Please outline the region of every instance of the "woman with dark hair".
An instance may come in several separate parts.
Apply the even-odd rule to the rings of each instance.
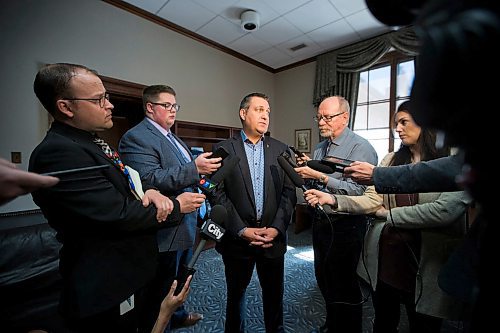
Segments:
[[[438,286],[437,277],[440,269],[454,248],[462,238],[466,229],[466,211],[471,199],[463,192],[454,192],[385,195],[384,204],[375,214],[379,219],[373,223],[365,238],[365,247],[359,264],[358,273],[373,287],[373,302],[375,310],[374,333],[398,333],[401,303],[405,305],[411,333],[424,332],[428,333],[439,332],[443,318],[456,319],[464,314],[460,302],[446,295]],[[409,102],[404,102],[398,108],[394,117],[394,129],[401,141],[401,148],[396,152],[390,153],[381,161],[381,166],[388,166],[415,163],[434,159],[448,155],[449,150],[445,148],[436,149],[436,133],[417,125],[413,119]]]

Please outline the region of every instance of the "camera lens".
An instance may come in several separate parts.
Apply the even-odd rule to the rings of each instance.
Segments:
[[[253,23],[245,23],[244,26],[245,29],[248,30],[254,30],[256,27],[257,26]]]

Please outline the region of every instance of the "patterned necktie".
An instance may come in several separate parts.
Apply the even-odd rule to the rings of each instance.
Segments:
[[[140,199],[140,198],[135,190],[135,186],[129,173],[122,161],[118,153],[113,149],[102,139],[95,135],[93,139],[93,142],[100,147],[107,157],[111,159],[114,164],[125,174],[128,180],[129,186],[132,192],[136,198]]]

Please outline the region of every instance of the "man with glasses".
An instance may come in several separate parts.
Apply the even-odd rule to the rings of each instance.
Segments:
[[[156,279],[157,297],[150,312],[153,320],[157,313],[161,302],[161,296],[167,293],[179,267],[188,263],[192,257],[197,225],[197,209],[204,206],[205,196],[197,191],[196,185],[200,179],[200,175],[206,175],[215,172],[221,165],[221,158],[210,158],[211,152],[202,153],[194,159],[189,147],[171,131],[181,106],[176,102],[176,93],[173,88],[165,85],[152,85],[143,90],[143,108],[146,116],[140,123],[125,133],[120,141],[119,150],[124,161],[138,171],[142,180],[150,182],[164,194],[175,195],[185,192],[191,194],[191,212],[184,215],[182,223],[175,229],[169,229],[158,232],[158,243],[160,254],[160,266]],[[189,313],[182,307],[172,316],[170,328],[193,325],[201,319],[203,315],[196,313]]]
[[[79,168],[105,165],[109,168],[83,172],[57,175],[61,180],[53,186],[36,190],[32,195],[35,202],[41,209],[48,222],[57,232],[57,238],[62,244],[60,255],[60,272],[64,283],[59,308],[70,329],[76,332],[137,332],[138,327],[150,332],[154,322],[143,321],[142,310],[147,303],[148,285],[154,277],[157,267],[157,256],[156,233],[159,228],[173,226],[179,223],[181,210],[183,206],[181,198],[171,200],[146,183],[142,184],[144,195],[140,201],[136,198],[130,178],[118,154],[95,134],[113,127],[112,112],[113,106],[97,73],[83,66],[63,63],[46,65],[39,70],[34,82],[35,94],[48,112],[53,116],[54,121],[45,138],[35,149],[30,157],[29,170],[38,173],[44,173]]]
[[[318,285],[326,304],[327,315],[325,324],[314,332],[331,332],[360,333],[362,328],[362,297],[357,277],[356,270],[366,227],[366,215],[333,215],[317,214],[313,226],[313,242],[315,273]],[[356,134],[348,128],[350,108],[346,99],[340,96],[332,96],[323,100],[319,106],[315,119],[318,123],[320,135],[325,139],[317,145],[313,154],[313,160],[320,160],[326,156],[333,156],[345,159],[363,161],[374,164],[378,162],[376,151],[367,140]],[[306,180],[317,180],[323,187],[323,191],[335,194],[362,195],[366,187],[346,178],[339,172],[328,175],[305,166],[294,169]],[[306,157],[298,160],[302,162],[310,159]]]

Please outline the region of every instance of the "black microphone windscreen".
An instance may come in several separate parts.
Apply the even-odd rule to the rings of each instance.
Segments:
[[[218,184],[223,181],[225,177],[235,166],[239,161],[240,159],[238,156],[234,155],[229,155],[224,159],[223,164],[219,169],[210,176],[211,181],[216,184]]]
[[[212,221],[221,226],[225,226],[224,225],[227,219],[227,211],[224,206],[220,205],[214,205],[211,209],[210,218]]]
[[[307,166],[311,167],[310,168],[323,173],[330,174],[334,173],[336,171],[330,166],[325,164],[318,160],[311,160],[307,161]]]
[[[283,156],[279,156],[277,159],[279,165],[280,165],[296,187],[301,188],[305,187],[305,182],[289,163],[287,161]]]

